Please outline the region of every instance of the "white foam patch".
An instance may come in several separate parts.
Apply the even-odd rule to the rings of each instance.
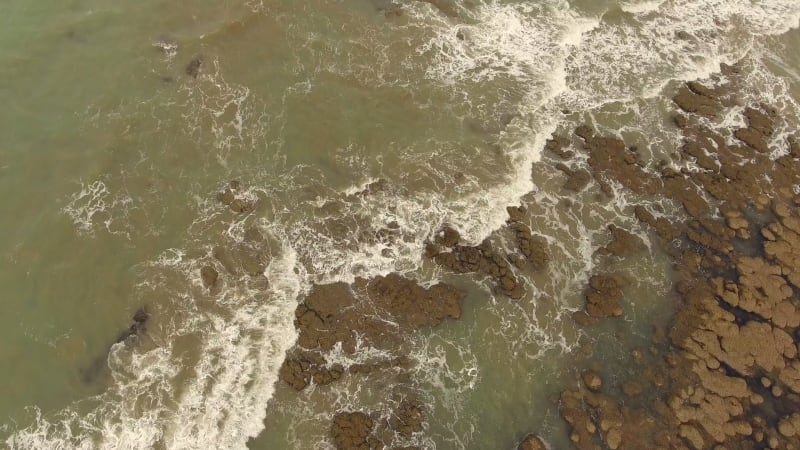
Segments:
[[[81,183],[81,190],[71,196],[71,201],[62,209],[73,221],[78,230],[85,232],[91,232],[93,228],[95,215],[106,210],[108,205],[108,198],[110,193],[104,182],[100,180],[97,180],[92,183],[88,184]]]
[[[184,117],[184,122],[187,134],[196,138],[201,146],[207,146],[210,142],[216,150],[218,161],[224,166],[231,151],[239,149],[254,149],[263,145],[263,139],[268,130],[268,114],[254,101],[249,87],[228,81],[223,76],[218,57],[202,63],[198,77],[183,84],[180,90],[187,95]]]
[[[93,235],[97,229],[103,229],[109,233],[122,236],[130,239],[131,226],[128,220],[134,201],[130,196],[124,193],[114,192],[107,186],[105,179],[101,178],[91,183],[81,183],[80,191],[71,194],[69,202],[60,210],[71,219],[79,233],[86,235]]]
[[[302,285],[293,250],[286,245],[266,268],[265,275],[269,282],[269,291],[225,292],[217,302],[223,311],[198,310],[191,297],[178,298],[175,307],[188,313],[189,320],[167,322],[167,339],[160,339],[151,350],[134,351],[116,343],[108,357],[114,381],[109,391],[91,401],[98,405],[81,417],[75,411],[81,407],[67,409],[46,420],[40,416],[34,424],[13,434],[5,443],[12,449],[147,449],[158,447],[173,449],[224,448],[245,450],[247,438],[254,437],[262,430],[266,404],[271,397],[285,351],[294,344],[296,333],[293,324],[293,314]],[[186,258],[182,251],[170,251],[153,263],[153,270],[171,271],[188,278],[198,270],[197,262]],[[174,344],[183,337],[198,339],[197,359],[178,353]]]
[[[620,5],[622,10],[634,14],[641,14],[650,13],[658,10],[661,5],[665,3],[665,0],[643,0],[645,1],[631,2],[622,2]]]

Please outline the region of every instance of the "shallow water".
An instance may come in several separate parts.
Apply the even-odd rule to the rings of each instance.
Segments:
[[[564,178],[541,148],[549,134],[588,121],[601,130],[617,130],[652,163],[669,157],[678,140],[669,123],[670,96],[680,81],[708,76],[724,63],[743,62],[742,103],[762,100],[778,106],[786,120],[781,140],[798,126],[800,86],[800,6],[792,0],[748,1],[454,1],[457,18],[447,17],[427,2],[403,1],[403,15],[386,17],[378,0],[283,2],[277,0],[180,3],[150,0],[117,6],[98,1],[30,2],[15,0],[5,3],[0,21],[0,136],[0,291],[6,313],[0,316],[0,358],[7,369],[0,374],[0,438],[11,448],[238,448],[252,448],[326,448],[331,415],[339,408],[385,408],[395,385],[387,379],[352,378],[297,394],[275,379],[284,353],[294,342],[293,310],[311,284],[400,271],[425,282],[441,278],[469,291],[463,319],[423,332],[408,346],[416,365],[415,386],[431,410],[426,434],[415,439],[426,448],[512,448],[525,433],[537,430],[560,449],[565,437],[554,400],[568,374],[577,369],[581,343],[595,342],[594,351],[613,361],[649,344],[655,326],[666,324],[670,316],[669,267],[655,249],[611,266],[592,252],[606,243],[605,225],[612,222],[646,236],[629,212],[639,199],[627,194],[603,201],[595,184],[578,196],[561,189]],[[522,202],[530,207],[532,230],[546,236],[553,261],[545,273],[529,274],[528,296],[517,303],[491,294],[487,282],[442,273],[421,258],[424,241],[448,222],[474,244],[489,236],[502,245],[506,206]],[[582,305],[582,291],[593,268],[621,270],[637,281],[627,288],[625,319],[582,334],[568,316]],[[198,271],[222,248],[246,263],[240,274],[223,274],[220,290],[204,291]],[[216,200],[216,194],[235,178],[245,187],[244,199],[258,204],[250,213],[236,214]],[[113,344],[142,306],[152,314],[147,330],[135,344]],[[373,236],[391,221],[400,225],[398,236],[382,241]],[[385,187],[367,195],[353,195],[380,178]],[[186,72],[192,59],[202,60],[197,77]]]

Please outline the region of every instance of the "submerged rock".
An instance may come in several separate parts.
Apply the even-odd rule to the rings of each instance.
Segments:
[[[128,340],[139,336],[146,331],[146,326],[151,316],[150,315],[146,308],[142,307],[135,312],[132,318],[132,323],[129,328],[120,334],[115,341],[117,343],[130,341]]]
[[[211,266],[203,266],[200,270],[201,277],[204,287],[208,289],[212,289],[215,287],[219,277],[219,275],[215,268]]]
[[[185,73],[189,76],[193,78],[197,78],[199,76],[201,68],[203,64],[203,60],[201,56],[196,56],[189,62],[185,68]]]
[[[408,437],[423,430],[423,423],[425,418],[424,405],[417,397],[410,397],[401,401],[390,420],[390,425],[392,429],[403,436]]]
[[[568,177],[563,187],[568,190],[576,192],[580,192],[590,183],[592,176],[590,172],[584,169],[571,169],[563,163],[558,163],[555,167],[562,172]]]
[[[239,181],[234,180],[229,182],[225,188],[217,194],[217,200],[223,204],[230,207],[231,210],[237,213],[246,213],[255,209],[255,202],[243,195],[244,191]]]

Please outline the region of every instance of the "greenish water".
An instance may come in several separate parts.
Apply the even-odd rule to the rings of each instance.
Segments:
[[[528,431],[539,431],[560,449],[564,438],[554,401],[582,343],[625,336],[607,356],[611,361],[647,344],[654,326],[669,319],[669,266],[654,250],[614,266],[638,281],[628,288],[625,319],[581,335],[568,316],[583,304],[581,294],[592,269],[605,263],[591,254],[606,241],[605,227],[611,221],[644,235],[630,216],[632,196],[600,203],[595,185],[579,196],[562,191],[563,177],[540,150],[549,134],[585,121],[621,133],[654,161],[678,144],[667,122],[670,94],[680,81],[709,75],[722,62],[742,61],[747,76],[741,100],[776,103],[786,118],[781,139],[798,125],[800,9],[795,1],[739,2],[453,1],[458,18],[447,17],[426,2],[404,1],[401,17],[384,15],[382,0],[128,2],[8,0],[0,17],[0,260],[0,361],[0,438],[9,448],[245,448],[326,448],[331,415],[340,408],[386,409],[392,386],[386,379],[353,378],[298,394],[276,380],[277,369],[295,338],[292,311],[310,284],[400,271],[427,281],[440,277],[469,291],[463,319],[423,333],[409,346],[417,365],[416,385],[431,409],[427,431],[415,442],[426,448],[511,448]],[[505,222],[505,206],[523,201],[532,210],[531,228],[547,237],[553,261],[546,272],[529,276],[528,297],[518,302],[492,296],[482,281],[440,273],[421,259],[423,242],[447,222],[478,243]],[[212,260],[215,247],[254,263],[264,275],[224,274],[220,290],[204,291],[198,269]],[[242,197],[258,204],[250,213],[236,214],[216,200],[216,194],[235,178],[245,187]],[[152,315],[145,333],[131,345],[114,344],[143,306]],[[381,243],[370,237],[393,220],[401,226],[399,238]],[[349,195],[375,179],[387,180],[385,190],[358,199]],[[203,61],[195,78],[186,69],[194,59]]]

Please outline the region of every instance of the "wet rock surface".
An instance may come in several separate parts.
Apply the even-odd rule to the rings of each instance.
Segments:
[[[507,207],[509,217],[505,231],[511,235],[516,243],[519,253],[511,252],[493,245],[491,241],[486,240],[477,246],[462,245],[460,234],[454,229],[447,227],[440,231],[435,241],[427,245],[426,256],[441,266],[455,273],[461,274],[474,273],[490,276],[494,283],[494,291],[512,299],[521,299],[526,293],[514,267],[536,271],[542,270],[549,264],[550,258],[547,248],[548,244],[544,237],[535,234],[525,222],[527,212],[524,207]]]
[[[623,282],[618,275],[595,275],[590,278],[588,287],[585,295],[586,299],[586,311],[589,316],[596,318],[616,317],[622,315],[623,311],[621,302],[623,295],[622,290]]]
[[[558,163],[555,167],[566,175],[567,179],[564,184],[564,189],[577,192],[581,191],[590,183],[592,176],[588,170],[584,169],[572,169],[562,163]]]
[[[234,213],[246,213],[252,211],[255,207],[255,203],[252,199],[245,196],[245,190],[239,181],[234,180],[229,182],[227,186],[217,194],[217,200],[221,203],[229,207]]]
[[[421,402],[415,397],[411,397],[400,402],[398,407],[388,414],[388,418],[380,412],[340,412],[335,415],[332,422],[331,433],[336,450],[420,450],[420,447],[392,445],[394,433],[406,438],[423,431],[424,413],[424,408]]]
[[[403,343],[417,329],[437,326],[447,319],[459,319],[464,294],[452,286],[441,283],[425,288],[397,273],[370,279],[356,279],[353,284],[338,283],[315,286],[295,311],[295,325],[299,332],[297,343],[287,354],[279,373],[280,380],[299,392],[311,385],[322,386],[335,382],[345,376],[367,376],[379,372],[397,377],[395,389],[413,390],[413,380],[410,373],[413,362],[403,351]],[[391,402],[395,407],[393,411],[355,412],[340,412],[333,417],[331,435],[336,449],[370,449],[401,448],[388,446],[397,436],[408,439],[424,430],[427,408],[414,393],[402,395]],[[328,359],[338,351],[348,355],[353,362],[346,367]],[[379,350],[380,356],[364,359],[359,357],[359,352],[369,348]]]
[[[640,252],[644,249],[644,245],[641,239],[628,231],[612,224],[610,224],[608,228],[611,235],[611,241],[604,247],[598,249],[597,254],[602,255],[620,257],[620,258],[630,256]]]
[[[369,416],[362,412],[344,412],[338,414],[334,417],[331,432],[336,448],[342,450],[372,450],[383,448],[381,444],[371,435],[374,425],[373,421]]]
[[[798,267],[800,218],[800,198],[793,187],[800,183],[800,162],[792,150],[793,140],[780,153],[769,147],[775,128],[776,113],[767,105],[752,105],[742,111],[747,127],[730,131],[737,141],[732,144],[717,130],[708,129],[697,117],[715,118],[729,110],[729,86],[710,88],[699,83],[687,83],[674,98],[676,105],[688,114],[680,122],[685,142],[679,153],[683,161],[697,164],[702,170],[662,168],[661,180],[656,178],[626,152],[624,144],[614,138],[598,138],[586,127],[576,130],[590,153],[601,149],[595,163],[589,163],[595,177],[610,177],[632,191],[648,194],[658,187],[663,195],[683,205],[685,217],[679,220],[654,213],[649,204],[635,206],[635,216],[653,232],[662,249],[673,259],[677,278],[674,295],[678,304],[661,360],[621,385],[625,397],[639,399],[631,404],[614,398],[591,372],[584,372],[581,386],[561,393],[561,415],[571,427],[571,441],[577,449],[632,448],[695,449],[800,449],[800,388]],[[597,274],[591,278],[587,292],[587,312],[594,317],[618,316],[618,284]],[[625,256],[629,236],[618,231],[609,245],[597,253]],[[625,163],[613,168],[606,161],[619,158]],[[722,67],[729,74],[735,74],[735,68]]]
[[[339,347],[345,354],[354,355],[357,350],[369,347],[394,352],[413,330],[423,327],[433,327],[448,319],[460,318],[463,293],[446,284],[438,284],[426,289],[418,285],[415,281],[392,273],[385,277],[377,277],[370,280],[359,279],[352,285],[342,283],[316,285],[295,311],[295,325],[299,332],[296,347],[288,353],[280,372],[280,378],[296,390],[302,390],[310,384],[321,385],[328,384],[340,378],[345,371],[340,365],[329,364],[325,354]],[[402,357],[371,361],[350,367],[352,373],[367,373],[373,370],[408,365]]]
[[[547,450],[547,448],[542,440],[538,436],[534,435],[528,435],[521,441],[516,450]]]
[[[219,276],[218,272],[211,266],[204,266],[200,269],[200,273],[203,284],[207,289],[211,289],[215,287],[218,280]]]

